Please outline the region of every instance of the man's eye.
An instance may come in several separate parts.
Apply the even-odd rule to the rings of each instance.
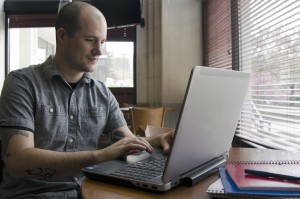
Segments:
[[[86,41],[90,42],[94,42],[94,39],[88,39],[90,38],[86,39]]]

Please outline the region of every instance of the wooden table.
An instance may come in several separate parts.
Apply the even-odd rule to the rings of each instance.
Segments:
[[[124,113],[125,113],[130,111],[131,110],[129,109],[133,107],[120,107],[121,111]],[[174,108],[170,107],[165,107],[165,111],[168,112],[173,112],[174,110]],[[152,108],[150,107],[145,107],[148,108]]]
[[[128,199],[179,199],[183,198],[188,199],[208,199],[209,197],[206,193],[208,186],[216,180],[218,179],[218,174],[216,173],[192,187],[180,186],[176,187],[168,192],[162,193],[154,193],[146,191],[137,190],[132,188],[118,186],[86,179],[83,183],[81,188],[82,190],[82,197],[85,199],[111,199],[115,198]],[[229,160],[267,160],[289,160],[300,159],[300,153],[295,152],[291,152],[279,150],[264,149],[242,148],[231,148],[230,151]]]

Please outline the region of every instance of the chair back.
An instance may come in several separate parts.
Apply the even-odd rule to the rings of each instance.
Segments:
[[[123,106],[121,107],[129,107],[127,108],[136,107],[149,107],[149,104],[148,103],[136,104],[123,103]],[[131,126],[132,124],[131,114],[130,111],[126,112],[128,111],[124,112],[123,112],[125,120],[126,120],[128,126]]]
[[[132,123],[131,127],[134,134],[142,136],[145,136],[143,129],[146,125],[161,127],[163,127],[165,116],[165,108],[163,107],[154,108],[148,107],[133,107],[130,109],[131,115]]]

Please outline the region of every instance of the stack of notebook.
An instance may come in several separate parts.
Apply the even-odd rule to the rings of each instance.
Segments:
[[[300,161],[265,161],[243,162],[227,162],[226,166],[219,169],[220,178],[207,189],[207,192],[211,198],[215,197],[220,198],[287,198],[300,198]]]

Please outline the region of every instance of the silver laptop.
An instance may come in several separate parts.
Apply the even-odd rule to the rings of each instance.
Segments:
[[[162,155],[161,150],[157,149],[148,157],[136,162],[127,162],[121,159],[109,161],[96,165],[83,168],[83,172],[87,178],[100,181],[130,186],[158,191],[166,191],[180,184],[192,185],[202,180],[214,172],[225,163],[240,115],[241,110],[248,86],[250,78],[250,74],[237,71],[199,66],[195,66],[192,70],[177,125],[170,153],[166,156]],[[163,163],[160,162],[162,157]],[[149,171],[153,169],[156,171]]]

